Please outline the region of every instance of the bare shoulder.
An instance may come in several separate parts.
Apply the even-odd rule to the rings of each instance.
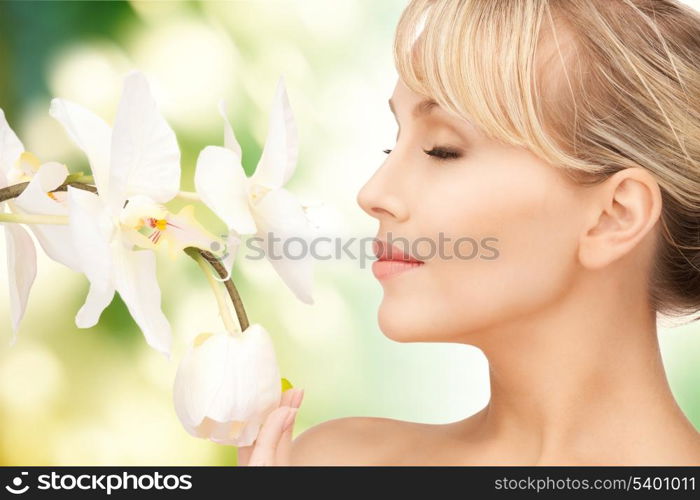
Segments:
[[[426,431],[430,425],[378,417],[343,417],[326,421],[308,429],[295,438],[292,443],[291,465],[384,465],[392,463],[401,448],[406,446]]]

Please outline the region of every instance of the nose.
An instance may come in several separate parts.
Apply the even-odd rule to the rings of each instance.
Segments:
[[[373,175],[358,192],[356,200],[359,206],[369,215],[380,220],[391,220],[395,222],[400,222],[408,219],[408,212],[405,200],[400,195],[398,191],[399,182],[397,178],[391,183],[391,170],[387,168],[389,164],[387,160]]]

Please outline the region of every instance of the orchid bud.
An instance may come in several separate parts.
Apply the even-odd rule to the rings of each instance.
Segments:
[[[260,324],[252,324],[240,335],[232,335],[226,332],[214,333],[203,333],[197,336],[186,352],[178,368],[174,385],[174,401],[176,413],[188,433],[196,437],[207,439],[222,444],[237,446],[247,446],[253,443],[264,420],[280,403],[282,387],[280,381],[280,373],[272,341],[267,331]]]

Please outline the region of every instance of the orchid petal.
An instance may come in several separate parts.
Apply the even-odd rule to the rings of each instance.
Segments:
[[[168,242],[171,257],[176,257],[185,247],[196,247],[208,251],[212,251],[214,242],[218,243],[218,238],[203,227],[194,217],[194,207],[190,204],[181,209],[178,213],[167,216],[167,226],[164,232]]]
[[[224,146],[228,149],[234,152],[238,156],[239,162],[242,162],[242,150],[236,138],[232,127],[226,112],[225,109],[225,102],[221,100],[218,106],[219,112],[224,121]]]
[[[165,206],[152,200],[150,197],[142,195],[136,195],[129,198],[126,204],[119,214],[120,223],[124,226],[131,228],[137,228],[145,223],[147,219],[164,219],[168,212]]]
[[[50,162],[43,165],[22,193],[13,202],[12,206],[21,212],[32,214],[61,215],[68,215],[67,203],[61,203],[55,199],[56,195],[50,194],[53,190],[62,185],[68,175],[68,171],[65,165],[54,162]],[[69,227],[64,226],[41,224],[33,224],[29,226],[47,255],[52,259],[68,267],[77,272],[81,272],[81,264],[71,240]]]
[[[30,291],[36,275],[36,252],[32,239],[25,229],[16,224],[5,224],[7,252],[7,268],[9,276],[9,285],[13,335],[11,341],[12,346],[16,341],[16,335],[25,312]]]
[[[231,232],[227,237],[226,241],[226,245],[222,252],[221,261],[229,276],[231,275],[233,265],[239,249],[241,243],[241,239],[235,232]]]
[[[24,151],[24,146],[6,120],[4,112],[0,108],[0,169],[7,177],[13,165]]]
[[[280,373],[272,340],[267,331],[259,324],[250,325],[240,336],[226,335],[227,351],[227,361],[224,366],[224,377],[220,381],[213,399],[206,410],[206,416],[219,422],[232,421],[245,421],[252,417],[258,417],[271,411],[279,404],[281,395]],[[250,380],[255,380],[255,391],[250,390]]]
[[[171,327],[161,308],[161,293],[156,276],[156,259],[154,253],[146,250],[138,251],[129,250],[120,243],[115,246],[115,280],[116,288],[127,307],[131,315],[143,333],[149,345],[169,357],[171,345]]]
[[[111,194],[110,204],[114,213],[118,213],[127,198],[134,194],[146,195],[157,202],[164,203],[170,200],[180,191],[180,151],[175,134],[158,110],[145,77],[141,72],[133,71],[125,77],[124,86],[114,125],[111,146],[111,168],[110,172]]]
[[[262,423],[262,419],[252,419],[246,422],[237,421],[225,422],[219,422],[207,418],[208,428],[208,438],[213,442],[224,445],[237,446],[239,447],[253,444],[258,435]]]
[[[41,165],[41,162],[38,157],[32,153],[25,151],[20,156],[13,167],[10,170],[8,177],[11,184],[17,184],[31,180],[38,171]]]
[[[62,125],[71,139],[87,156],[98,192],[106,197],[110,189],[109,182],[111,128],[102,118],[80,105],[64,99],[54,98],[51,102],[49,114]]]
[[[76,252],[81,262],[81,269],[90,282],[90,290],[86,301],[76,317],[76,325],[80,328],[88,328],[94,326],[98,321],[101,314],[111,301],[114,294],[112,252],[111,242],[113,227],[106,209],[97,195],[68,186],[69,226]]]
[[[151,228],[150,219],[157,220],[165,218],[168,212],[165,206],[157,203],[146,196],[138,195],[129,198],[125,206],[121,211],[119,215],[120,233],[123,242],[126,242],[127,247],[138,247],[142,249],[156,250],[156,243],[148,237],[151,236],[141,233],[143,228]]]
[[[29,227],[37,239],[40,245],[49,258],[65,266],[78,273],[82,273],[82,265],[73,245],[71,239],[69,226],[53,225],[30,225]]]
[[[147,236],[137,231],[133,230],[124,230],[121,234],[122,239],[127,245],[133,249],[139,249],[156,250],[157,248],[156,243]]]
[[[283,78],[279,78],[269,121],[268,134],[262,154],[251,180],[255,184],[262,185],[272,190],[284,186],[294,173],[298,156],[298,135],[297,128],[288,99]]]
[[[230,346],[226,338],[227,334],[209,334],[205,333],[198,336],[183,357],[178,368],[174,384],[175,389],[174,396],[175,408],[180,419],[189,427],[193,429],[200,425],[206,416],[207,409],[212,402],[217,390],[225,375],[225,366]]]
[[[67,167],[60,163],[54,162],[50,162],[41,166],[40,168],[23,192],[14,200],[14,204],[22,210],[29,213],[55,215],[63,215],[67,214],[67,209],[54,201],[48,194],[52,191],[61,186],[69,174]]]
[[[202,150],[198,158],[195,173],[195,186],[202,200],[218,217],[222,219],[229,229],[233,229],[240,234],[253,234],[256,230],[255,222],[250,211],[247,191],[248,180],[242,167],[238,156],[231,150],[217,146],[209,146]]]
[[[267,193],[255,207],[255,217],[259,228],[258,237],[262,239],[266,255],[277,272],[286,284],[303,303],[313,304],[312,292],[313,280],[313,262],[309,250],[312,234],[312,229],[301,205],[291,193],[284,189],[277,189]],[[287,244],[287,253],[293,252],[293,255],[285,255],[284,249],[285,243],[290,238],[297,240],[303,240],[306,248],[299,250],[297,245]]]
[[[100,288],[91,283],[89,289],[85,302],[76,315],[75,323],[78,328],[91,328],[97,324],[102,313],[112,302],[115,292],[115,287],[110,285],[106,288]]]

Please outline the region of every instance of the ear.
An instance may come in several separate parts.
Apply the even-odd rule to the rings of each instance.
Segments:
[[[600,184],[593,187],[590,223],[585,228],[580,240],[579,257],[581,264],[590,269],[602,268],[631,251],[652,231],[661,214],[662,200],[660,189],[653,175],[642,167],[630,167],[617,172]]]

